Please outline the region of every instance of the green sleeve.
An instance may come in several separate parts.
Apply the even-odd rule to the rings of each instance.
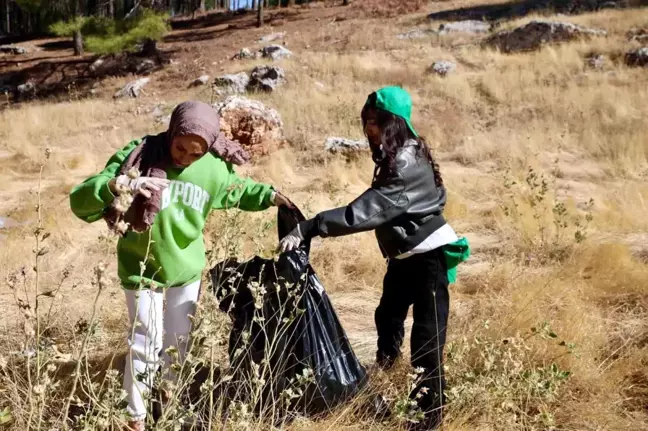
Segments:
[[[73,189],[70,194],[70,204],[72,212],[79,218],[86,222],[91,223],[100,219],[103,217],[105,208],[114,200],[114,196],[109,188],[108,183],[111,179],[115,177],[126,157],[133,151],[140,141],[133,141],[112,156],[107,163],[104,169],[98,174],[90,177]]]
[[[272,206],[271,198],[274,190],[270,185],[255,182],[249,178],[240,178],[235,172],[232,165],[227,163],[228,175],[227,185],[219,196],[214,200],[213,209],[224,209],[237,208],[246,211],[258,211],[267,209]]]

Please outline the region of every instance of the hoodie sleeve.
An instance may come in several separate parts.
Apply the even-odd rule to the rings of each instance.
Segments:
[[[273,187],[269,185],[256,182],[249,178],[242,178],[237,175],[231,163],[227,163],[228,173],[227,184],[219,196],[214,200],[213,209],[226,209],[237,208],[246,211],[258,211],[267,209],[272,206],[272,195],[274,191]]]
[[[104,169],[99,173],[88,178],[82,183],[73,188],[70,194],[70,206],[72,211],[77,217],[86,222],[91,223],[102,218],[104,214],[104,210],[113,202],[114,196],[108,185],[109,181],[115,177],[119,171],[121,166],[124,161],[141,141],[137,140],[130,143],[125,147],[113,155],[108,161]]]

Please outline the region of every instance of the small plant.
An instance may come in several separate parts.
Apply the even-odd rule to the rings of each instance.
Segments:
[[[572,373],[561,368],[556,362],[535,363],[531,354],[535,349],[531,345],[531,339],[538,339],[565,349],[566,354],[572,354],[576,345],[564,341],[552,330],[548,322],[542,322],[530,329],[528,333],[499,339],[488,335],[488,328],[486,324],[471,337],[465,336],[446,345],[447,359],[446,368],[450,384],[447,393],[450,415],[454,412],[472,412],[473,418],[481,417],[486,418],[491,417],[503,426],[515,428],[524,424],[545,427],[553,424],[553,412],[560,404],[561,389]]]
[[[406,385],[406,391],[402,391],[394,402],[395,417],[401,422],[414,423],[414,424],[419,423],[425,418],[425,414],[418,405],[418,401],[429,389],[424,387],[420,389],[413,399],[410,395],[417,387],[421,381],[425,370],[421,368],[417,368],[407,374]]]
[[[516,251],[525,262],[530,263],[536,261],[541,264],[549,262],[560,262],[566,259],[572,251],[574,246],[586,240],[589,224],[593,219],[593,208],[594,202],[591,198],[583,209],[584,214],[569,209],[566,202],[558,199],[556,195],[555,183],[544,175],[529,167],[523,181],[516,180],[508,169],[504,175],[503,184],[506,193],[500,201],[500,207],[504,215],[513,225],[511,230],[516,239]]]

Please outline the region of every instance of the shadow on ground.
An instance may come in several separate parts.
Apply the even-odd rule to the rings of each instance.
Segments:
[[[158,55],[150,57],[128,54],[113,55],[101,57],[97,56],[42,58],[34,59],[32,65],[2,75],[0,90],[8,96],[4,102],[21,102],[36,99],[50,99],[66,95],[78,99],[92,96],[91,88],[108,77],[119,77],[135,74],[139,76],[143,76],[162,69],[169,61],[173,51],[160,51]],[[0,60],[0,70],[15,65],[16,60]],[[100,66],[95,63],[100,57],[103,61]],[[22,63],[29,63],[29,60],[23,60]],[[28,84],[28,88],[23,87]]]
[[[505,3],[484,5],[442,11],[431,14],[427,17],[432,20],[452,21],[469,20],[477,20],[496,21],[520,18],[530,14],[575,14],[589,12],[607,8],[619,8],[643,6],[648,4],[647,0],[528,0],[523,0]]]

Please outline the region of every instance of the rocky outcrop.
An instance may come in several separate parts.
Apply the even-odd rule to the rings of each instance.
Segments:
[[[280,45],[270,45],[265,47],[261,51],[262,57],[266,58],[270,58],[274,61],[292,57],[293,53],[286,48]]]
[[[215,79],[214,83],[214,87],[216,87],[218,93],[223,94],[241,94],[245,93],[250,82],[250,76],[245,72],[241,72],[236,74],[230,74],[219,77]]]
[[[500,32],[488,38],[483,42],[483,46],[487,47],[496,48],[505,53],[510,53],[530,51],[539,49],[546,44],[552,44],[571,41],[583,38],[605,36],[606,32],[602,30],[585,28],[571,23],[562,22],[540,21],[533,21],[528,24],[512,30]]]
[[[365,150],[369,148],[369,144],[367,140],[353,140],[345,138],[337,137],[328,137],[325,142],[325,150],[328,152],[338,154],[345,154],[357,152]]]
[[[270,65],[257,66],[251,73],[248,88],[249,91],[262,91],[271,92],[280,86],[285,82],[285,73],[283,69],[279,67]]]
[[[443,35],[453,33],[457,33],[480,34],[487,33],[491,30],[492,26],[490,23],[482,21],[472,20],[466,20],[462,21],[452,22],[448,23],[439,25],[439,34]]]

